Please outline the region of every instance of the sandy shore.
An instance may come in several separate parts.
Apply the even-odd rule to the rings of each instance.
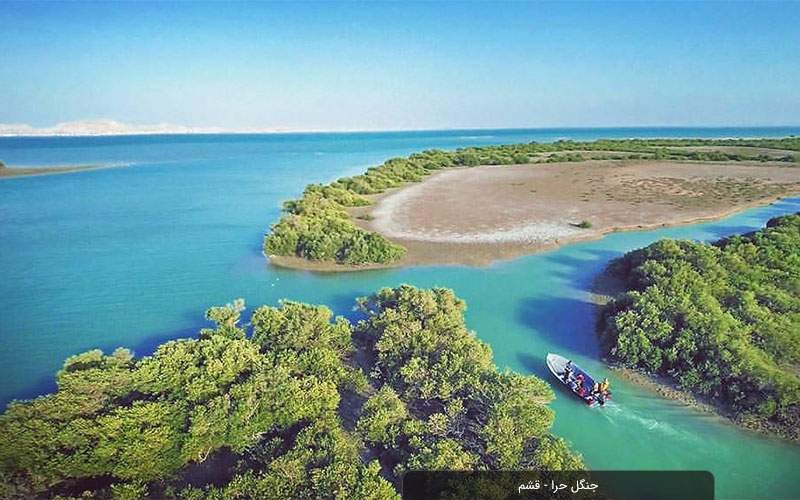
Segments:
[[[506,166],[487,166],[441,171],[421,181],[372,197],[373,206],[350,209],[355,221],[364,228],[376,231],[409,249],[408,255],[394,265],[457,263],[471,265],[488,265],[493,261],[536,252],[573,241],[597,238],[610,232],[654,228],[721,218],[738,211],[773,202],[782,197],[800,194],[800,168],[779,162],[737,162],[733,163],[592,160],[583,162]],[[591,228],[578,228],[581,221],[589,221]]]

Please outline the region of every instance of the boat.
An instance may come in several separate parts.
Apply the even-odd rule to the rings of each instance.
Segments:
[[[607,391],[602,394],[591,394],[591,389],[594,385],[595,379],[586,372],[580,368],[577,364],[558,354],[548,353],[546,357],[546,362],[548,367],[551,372],[570,392],[590,406],[598,405],[603,406],[611,396],[611,392]],[[579,375],[583,375],[583,387],[586,394],[580,395],[576,382]],[[572,372],[567,381],[564,377],[565,368],[569,362]]]

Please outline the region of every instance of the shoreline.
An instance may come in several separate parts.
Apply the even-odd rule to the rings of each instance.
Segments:
[[[790,433],[788,428],[766,421],[760,421],[754,418],[742,417],[730,408],[708,397],[702,396],[680,387],[677,381],[668,376],[653,374],[641,369],[627,368],[606,357],[601,357],[601,362],[621,378],[637,386],[651,391],[661,397],[681,404],[698,411],[719,417],[738,428],[761,436],[784,441],[794,444],[800,445],[800,433]],[[593,278],[590,288],[591,300],[595,308],[595,313],[598,321],[603,307],[617,295],[625,291],[619,279],[612,275],[607,267]],[[599,334],[596,328],[595,335]]]
[[[729,408],[718,402],[706,397],[700,396],[679,387],[677,383],[670,377],[651,374],[645,371],[626,368],[618,365],[602,357],[604,364],[621,378],[635,385],[652,391],[662,397],[689,407],[695,410],[722,418],[740,429],[765,437],[782,440],[800,446],[800,433],[790,434],[787,428],[772,423],[742,417]]]
[[[261,252],[267,259],[269,264],[278,268],[309,272],[326,273],[352,272],[382,270],[403,267],[407,265],[402,263],[402,259],[388,264],[371,264],[357,265],[339,264],[332,261],[314,261],[300,257],[294,256],[268,255],[263,251]]]
[[[369,271],[418,266],[459,265],[474,267],[489,267],[495,263],[524,257],[555,249],[570,244],[596,240],[617,232],[645,231],[710,222],[723,219],[745,211],[770,205],[784,199],[800,196],[800,191],[793,194],[768,198],[732,208],[720,213],[681,220],[639,225],[618,226],[571,237],[560,238],[554,241],[531,244],[479,244],[469,243],[453,244],[460,246],[476,245],[494,247],[501,254],[498,258],[471,262],[457,259],[442,258],[440,253],[436,259],[416,259],[408,254],[399,260],[386,264],[348,265],[329,261],[316,261],[294,256],[281,256],[262,254],[266,256],[270,264],[282,268],[303,271],[326,273]],[[389,238],[391,241],[402,244],[410,249],[418,242]],[[354,222],[363,227],[363,221],[353,217]],[[440,243],[430,243],[426,245],[440,247],[444,245]],[[392,193],[388,189],[386,193],[380,193],[379,197],[387,196]]]

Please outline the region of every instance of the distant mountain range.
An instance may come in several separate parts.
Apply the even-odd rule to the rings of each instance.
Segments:
[[[275,129],[227,129],[219,127],[192,127],[170,124],[134,125],[121,123],[110,119],[93,119],[60,123],[51,127],[36,128],[25,124],[0,124],[0,136],[84,136],[107,135],[136,135],[159,134],[202,134],[225,133],[272,133],[285,132],[289,130]]]

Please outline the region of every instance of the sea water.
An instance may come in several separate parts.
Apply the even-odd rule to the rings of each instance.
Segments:
[[[706,469],[714,472],[719,498],[800,498],[800,447],[739,429],[723,419],[665,399],[651,391],[619,379],[599,361],[588,285],[609,260],[663,237],[688,238],[707,241],[760,228],[771,216],[800,211],[800,200],[790,199],[714,222],[652,231],[617,233],[595,241],[571,244],[549,252],[496,263],[490,267],[434,266],[340,274],[321,274],[272,268],[260,252],[264,231],[279,218],[281,201],[298,196],[309,182],[329,182],[343,175],[353,175],[388,158],[424,149],[565,139],[648,137],[756,137],[800,134],[800,129],[672,129],[561,129],[322,134],[97,137],[89,138],[0,138],[0,159],[11,167],[70,165],[117,165],[111,168],[56,175],[0,179],[0,291],[3,307],[0,322],[0,404],[54,390],[53,375],[67,356],[97,347],[109,352],[120,345],[145,356],[166,340],[192,336],[205,325],[202,312],[208,307],[244,297],[250,310],[262,304],[274,305],[282,298],[329,305],[337,314],[353,317],[354,299],[383,287],[407,283],[422,287],[446,286],[468,302],[467,325],[493,347],[496,365],[551,380],[543,362],[548,351],[568,356],[599,377],[608,376],[614,385],[614,404],[603,408],[588,408],[556,386],[554,432],[568,440],[593,469]]]

